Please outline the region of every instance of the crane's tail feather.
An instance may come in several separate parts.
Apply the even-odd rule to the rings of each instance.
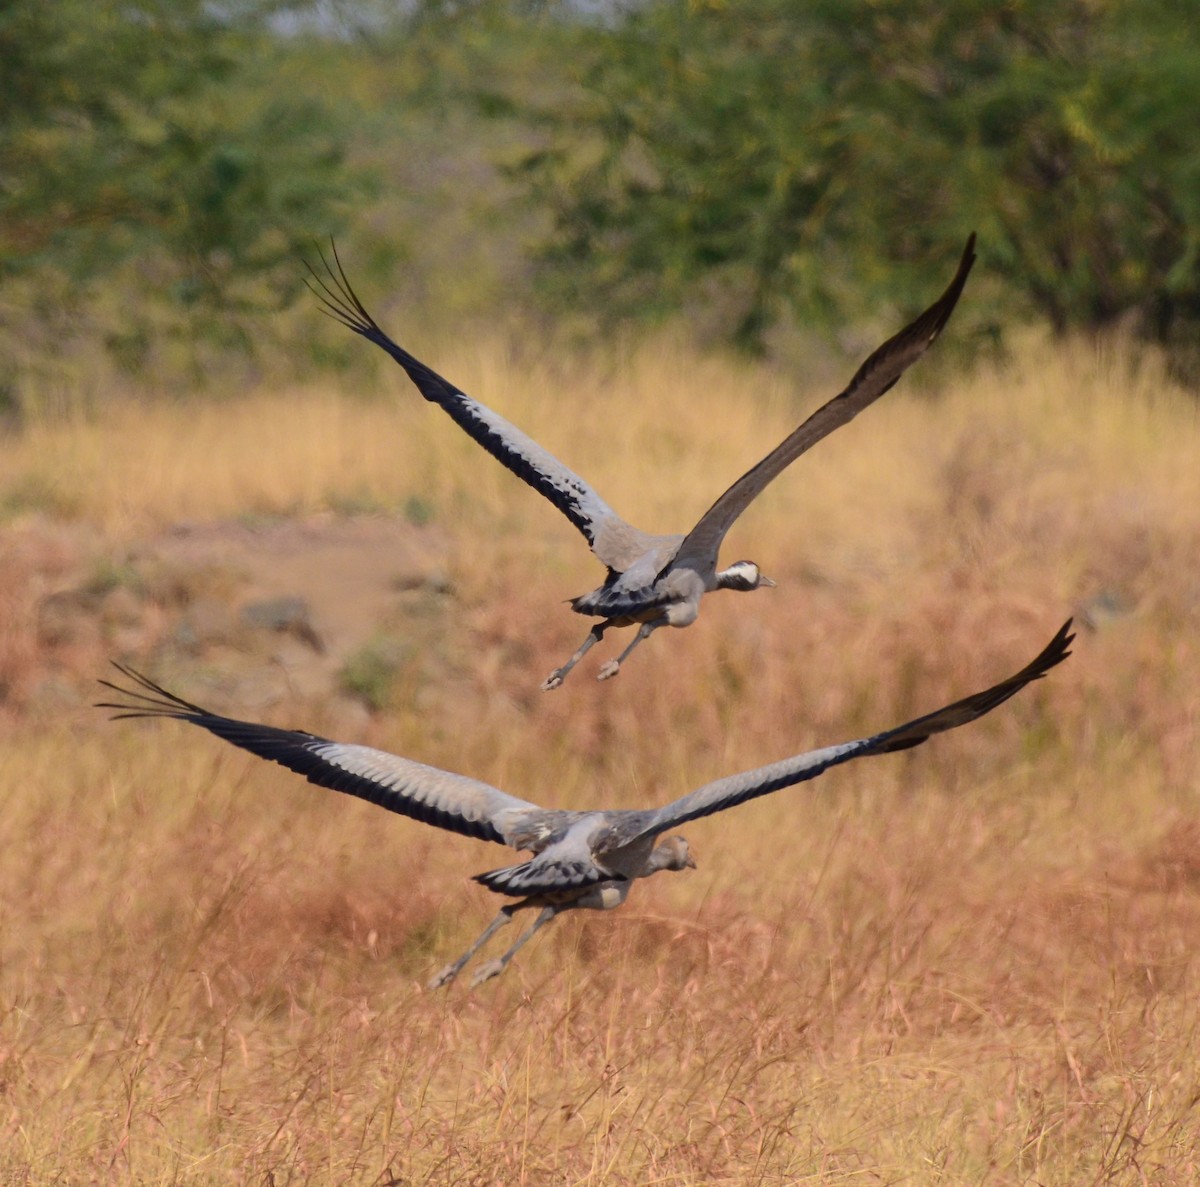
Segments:
[[[476,875],[472,878],[494,892],[514,897],[522,897],[546,893],[569,891],[580,889],[606,882],[627,880],[622,876],[599,869],[594,862],[563,859],[536,859]]]

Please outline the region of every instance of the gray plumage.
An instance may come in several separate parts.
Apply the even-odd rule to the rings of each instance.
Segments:
[[[178,697],[129,668],[115,665],[133,687],[100,681],[125,699],[99,705],[117,710],[116,717],[164,717],[192,723],[243,749],[302,774],[312,783],[360,797],[397,813],[467,836],[494,841],[531,854],[530,860],[477,875],[475,879],[491,890],[520,900],[506,906],[468,952],[433,979],[432,986],[450,982],[480,946],[519,910],[542,907],[537,921],[506,954],[480,968],[474,984],[501,971],[533,933],[559,913],[574,909],[613,909],[623,902],[633,881],[665,869],[678,870],[694,866],[684,837],[660,837],[683,824],[816,777],[831,767],[857,758],[915,747],[934,734],[959,727],[986,714],[1065,659],[1073,637],[1068,620],[1042,652],[1022,670],[990,688],[883,733],[798,755],[757,769],[718,779],[658,809],[575,811],[546,809],[481,782],[369,747],[332,741],[309,733],[247,722],[212,713]]]
[[[702,595],[721,589],[746,591],[775,585],[752,561],[742,561],[719,571],[719,550],[730,527],[762,490],[799,456],[887,392],[936,340],[955,308],[973,264],[975,236],[970,235],[954,278],[942,296],[926,311],[873,352],[855,374],[846,389],[811,415],[767,456],[729,487],[686,535],[655,535],[639,530],[620,518],[589,484],[503,417],[464,393],[404,349],[380,328],[353,291],[335,251],[333,267],[325,259],[328,281],[313,270],[314,291],[332,317],[388,353],[403,368],[424,398],[438,405],[483,448],[557,507],[580,532],[608,571],[604,584],[570,603],[577,613],[601,619],[572,657],[543,682],[543,689],[556,689],[579,660],[611,628],[638,624],[638,633],[617,659],[606,662],[597,678],[613,677],[629,654],[648,635],[663,626],[685,627],[696,619]]]

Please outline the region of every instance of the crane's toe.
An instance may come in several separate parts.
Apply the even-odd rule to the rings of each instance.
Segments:
[[[456,978],[461,966],[458,964],[449,964],[427,982],[427,990],[434,990],[448,984]]]
[[[558,688],[562,685],[564,677],[564,673],[562,669],[555,669],[542,683],[540,687],[542,691],[551,691]]]
[[[597,676],[597,681],[604,681],[614,677],[620,672],[620,664],[618,660],[610,660],[601,666]]]
[[[495,958],[485,962],[479,966],[472,979],[471,984],[472,989],[500,974],[506,966],[506,962],[499,958]]]

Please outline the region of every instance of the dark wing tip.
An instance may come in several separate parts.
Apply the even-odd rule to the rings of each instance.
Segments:
[[[962,703],[976,705],[981,715],[1002,703],[1030,683],[1043,677],[1054,667],[1063,662],[1071,653],[1069,648],[1076,636],[1072,631],[1073,618],[1069,618],[1059,629],[1051,640],[1033,660],[1017,673],[985,692],[969,697]]]
[[[878,395],[892,387],[908,367],[923,355],[935,341],[948,323],[959,301],[976,258],[975,250],[976,236],[973,231],[968,238],[955,275],[941,296],[911,322],[877,348],[862,365],[842,396],[847,397],[857,390],[866,378],[882,368],[891,373]]]
[[[1061,663],[1072,654],[1070,647],[1076,636],[1072,629],[1073,617],[1067,620],[1043,650],[1023,669],[1008,680],[1002,686],[1015,685],[1014,691],[1034,680],[1042,678],[1051,669]]]
[[[1034,661],[1031,667],[1040,666],[1041,674],[1062,662],[1072,654],[1070,647],[1076,637],[1075,633],[1071,629],[1073,625],[1073,617],[1067,619],[1050,643]]]
[[[911,329],[930,343],[944,329],[956,307],[977,257],[975,251],[976,233],[971,231],[964,248],[957,271],[941,297],[914,323]]]
[[[330,245],[332,264],[319,244],[314,246],[326,275],[321,274],[308,258],[303,258],[303,262],[309,273],[304,282],[321,304],[325,313],[354,332],[365,336],[372,332],[383,333],[360,300],[350,283],[340,259],[335,242],[331,236]]]
[[[320,246],[315,247],[325,274],[318,271],[308,259],[302,260],[310,275],[303,280],[321,304],[323,312],[347,328],[383,349],[405,370],[426,399],[445,406],[447,400],[462,396],[457,388],[412,355],[383,330],[367,310],[350,283],[335,244],[331,237],[332,264]]]
[[[1070,645],[1076,637],[1071,629],[1074,619],[1068,619],[1042,651],[1020,671],[990,688],[962,699],[880,736],[874,753],[886,753],[909,748],[920,744],[935,734],[964,725],[989,713],[1062,662],[1071,654]]]
[[[114,720],[133,717],[164,717],[185,718],[195,714],[206,714],[202,708],[170,692],[133,668],[115,661],[110,661],[119,673],[134,684],[135,688],[129,688],[105,679],[99,679],[97,683],[127,700],[94,703],[94,707],[119,710],[110,718]]]

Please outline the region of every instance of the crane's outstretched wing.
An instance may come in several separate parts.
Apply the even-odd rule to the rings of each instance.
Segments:
[[[192,723],[241,748],[305,776],[309,782],[364,799],[389,810],[459,834],[523,848],[521,841],[544,813],[537,805],[515,798],[487,784],[365,746],[340,743],[316,735],[237,720],[209,712],[170,693],[133,669],[113,664],[136,688],[126,688],[105,680],[98,681],[127,700],[97,703],[97,707],[119,710],[113,718],[163,717]]]
[[[638,835],[657,834],[789,786],[815,778],[829,768],[859,757],[893,752],[917,746],[935,734],[962,726],[982,717],[1067,658],[1073,637],[1069,619],[1043,651],[1021,671],[996,685],[901,726],[864,739],[816,750],[769,765],[712,782],[658,810]]]
[[[799,456],[887,392],[913,363],[925,353],[946,325],[958,301],[975,260],[973,233],[967,241],[957,272],[943,295],[915,320],[875,350],[861,366],[844,391],[823,405],[767,456],[726,490],[688,534],[672,561],[674,566],[689,565],[701,571],[715,566],[720,545],[732,524],[761,491]]]
[[[352,331],[383,349],[403,368],[425,399],[440,406],[472,439],[561,511],[593,547],[605,526],[625,523],[587,483],[506,419],[463,392],[406,351],[379,327],[350,286],[334,247],[334,265],[320,255],[329,277],[328,281],[309,266],[314,281],[309,286],[331,316]]]

